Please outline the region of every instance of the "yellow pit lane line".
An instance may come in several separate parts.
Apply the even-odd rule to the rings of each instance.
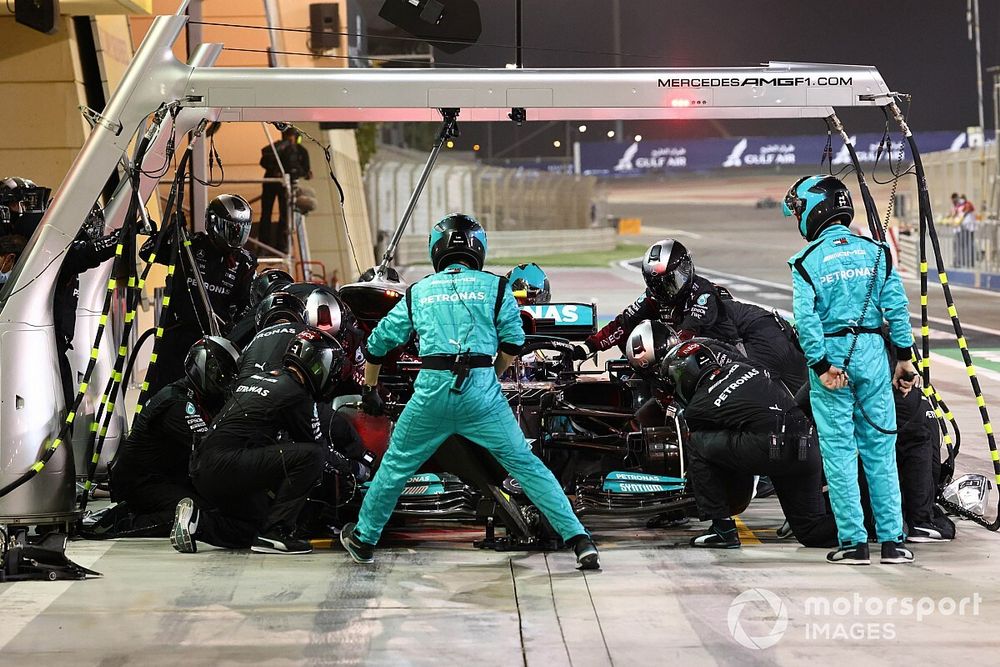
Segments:
[[[735,517],[735,521],[740,541],[744,544],[753,544],[757,545],[762,544],[762,542],[740,517]]]

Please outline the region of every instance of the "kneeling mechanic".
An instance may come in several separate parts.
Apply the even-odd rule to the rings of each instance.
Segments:
[[[215,510],[217,522],[226,524],[230,534],[240,534],[242,539],[220,542],[217,535],[203,531],[200,517],[206,513],[188,497],[178,504],[170,541],[178,552],[195,552],[198,540],[220,547],[250,548],[259,553],[298,554],[311,552],[311,544],[295,535],[298,516],[311,490],[320,482],[324,468],[330,461],[330,452],[318,418],[317,401],[328,401],[344,356],[338,342],[316,329],[307,329],[297,334],[288,347],[281,370],[253,375],[239,382],[193,456],[192,477],[196,490]]]
[[[691,544],[696,547],[734,548],[741,546],[729,500],[729,489],[743,484],[749,490],[753,475],[770,475],[783,511],[794,535],[803,546],[828,547],[837,545],[837,526],[833,515],[827,511],[822,491],[822,465],[815,429],[785,389],[767,378],[761,370],[738,362],[721,365],[710,350],[698,342],[681,343],[669,353],[664,365],[674,385],[676,399],[684,408],[683,415],[690,432],[690,453],[689,470],[699,510],[703,518],[713,520],[707,532],[692,539]]]

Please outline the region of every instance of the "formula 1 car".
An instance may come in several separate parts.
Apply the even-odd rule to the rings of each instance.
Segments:
[[[603,370],[583,370],[573,365],[572,344],[596,331],[596,308],[593,304],[552,303],[522,307],[526,341],[519,358],[501,379],[503,390],[531,446],[560,480],[581,517],[613,517],[639,519],[683,518],[696,510],[686,477],[684,445],[685,428],[676,413],[669,409],[664,427],[640,428],[634,418],[636,409],[650,397],[649,382],[636,376],[625,360],[610,361]],[[393,516],[436,520],[481,521],[487,525],[487,539],[480,545],[498,548],[554,547],[559,540],[513,479],[483,450],[454,438],[446,442],[425,468],[409,480]],[[398,414],[409,398],[420,364],[412,350],[383,366],[382,386]],[[375,297],[381,302],[373,306],[371,289],[355,292],[348,288],[341,292],[348,304],[364,298],[355,311],[363,325],[375,326],[380,310],[387,312],[403,295],[403,289],[392,289],[390,283]],[[389,429],[383,429],[378,440],[370,438],[370,417],[346,408],[370,450],[385,452]],[[507,540],[494,537],[493,527],[500,524],[507,529]],[[358,399],[344,396],[340,408]]]

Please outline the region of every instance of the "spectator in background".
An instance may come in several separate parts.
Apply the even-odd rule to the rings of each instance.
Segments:
[[[274,144],[268,144],[261,149],[260,166],[265,169],[264,178],[282,178],[285,172],[291,177],[293,189],[298,178],[311,179],[312,175],[308,152],[301,144],[301,135],[293,126],[282,130],[282,139]],[[263,184],[261,200],[261,217],[258,237],[261,242],[278,250],[283,254],[288,252],[288,201],[284,183],[268,182]],[[272,222],[272,210],[276,198],[279,210],[277,223]]]
[[[956,226],[955,231],[953,265],[958,268],[973,268],[976,260],[975,241],[976,218],[975,208],[964,194],[953,193],[951,217]]]

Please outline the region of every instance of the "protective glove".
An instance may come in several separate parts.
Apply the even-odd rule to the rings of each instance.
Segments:
[[[376,387],[364,385],[362,391],[362,396],[361,407],[362,411],[371,416],[381,416],[385,414],[385,407],[384,402],[378,392]]]
[[[371,468],[363,462],[355,460],[356,461],[352,461],[352,472],[357,482],[362,484],[371,478]]]
[[[592,353],[590,349],[583,345],[576,345],[573,347],[573,351],[572,355],[574,360],[585,360],[590,357]]]

